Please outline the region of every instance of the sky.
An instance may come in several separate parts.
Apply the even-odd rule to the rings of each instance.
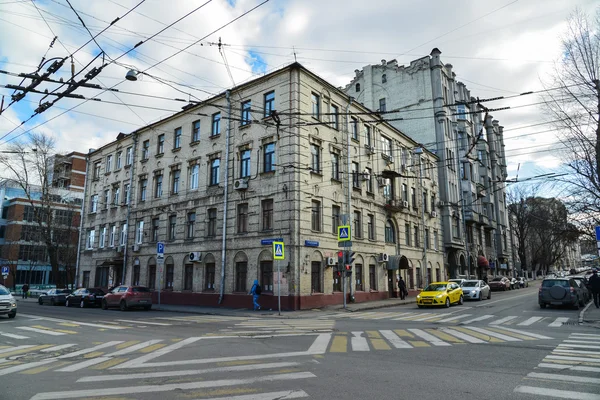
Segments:
[[[92,67],[108,64],[91,83],[120,92],[78,88],[76,92],[88,98],[97,97],[102,102],[63,98],[43,113],[31,118],[43,95],[30,93],[0,114],[0,151],[7,150],[12,143],[26,138],[29,131],[53,135],[59,152],[79,151],[85,153],[110,142],[121,132],[127,133],[179,111],[186,103],[172,99],[201,100],[296,61],[336,86],[344,87],[363,66],[393,59],[402,65],[429,54],[435,46],[442,52],[442,61],[453,65],[458,80],[465,83],[475,97],[486,98],[512,95],[550,87],[550,76],[561,57],[561,37],[565,34],[566,20],[576,7],[592,16],[600,4],[597,0],[455,0],[451,1],[393,0],[358,1],[354,0],[52,0],[0,0],[0,70],[16,74],[34,72],[42,59],[61,58],[72,54],[74,67],[79,79]],[[492,114],[504,128],[509,178],[523,179],[558,170],[561,164],[560,145],[540,107],[538,93],[525,96],[486,103],[490,107],[511,107]],[[70,59],[51,77],[67,79],[72,75]],[[20,85],[21,77],[0,73],[0,85]],[[123,79],[130,68],[147,73],[134,82]],[[5,109],[10,102],[13,90],[0,87]],[[53,91],[58,84],[43,83],[37,89]],[[89,39],[104,30],[93,42]],[[47,60],[42,71],[53,63]]]

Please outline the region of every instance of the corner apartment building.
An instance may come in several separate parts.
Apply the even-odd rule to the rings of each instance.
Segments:
[[[83,192],[85,183],[86,171],[86,155],[79,152],[72,152],[64,155],[58,154],[50,158],[53,166],[49,181],[52,182],[52,187],[65,189],[70,191],[79,192]]]
[[[439,182],[433,168],[439,159],[429,151],[415,152],[417,143],[348,96],[297,63],[293,64],[201,102],[189,105],[180,112],[117,139],[88,155],[90,172],[87,180],[79,271],[81,285],[108,286],[120,283],[145,285],[160,290],[162,303],[252,306],[248,291],[256,278],[263,287],[263,307],[276,307],[279,284],[283,309],[302,309],[342,302],[343,282],[356,301],[387,298],[397,293],[396,277],[401,274],[416,286],[445,277],[440,222],[437,212]],[[346,279],[337,271],[338,226],[349,225],[355,259],[351,276]],[[285,242],[285,260],[274,262],[272,241]],[[165,243],[164,264],[157,260],[157,242]]]
[[[508,220],[504,190],[504,182],[506,175],[502,127],[478,104],[464,84],[457,81],[452,65],[442,63],[440,51],[436,48],[427,56],[413,61],[407,66],[398,65],[396,60],[388,61],[384,60],[378,65],[369,65],[355,71],[355,77],[344,89],[345,93],[367,107],[377,110],[382,118],[439,157],[435,168],[440,182],[438,208],[440,213],[443,233],[443,245],[446,256],[444,263],[451,277],[470,274],[480,277],[502,271],[506,274],[512,268],[510,247],[507,238]]]

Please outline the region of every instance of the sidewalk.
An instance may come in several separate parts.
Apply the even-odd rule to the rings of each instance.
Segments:
[[[580,313],[579,322],[582,323],[582,322],[590,325],[600,329],[600,308],[596,308],[592,300]]]

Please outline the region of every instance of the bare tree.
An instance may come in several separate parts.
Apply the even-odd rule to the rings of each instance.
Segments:
[[[600,65],[600,8],[598,8],[595,17],[590,17],[577,8],[567,21],[567,30],[562,40],[562,59],[556,65],[552,79],[547,85],[559,90],[549,90],[544,97],[544,110],[556,129],[564,150],[561,155],[569,174],[560,179],[567,192],[566,204],[581,225],[600,225]]]

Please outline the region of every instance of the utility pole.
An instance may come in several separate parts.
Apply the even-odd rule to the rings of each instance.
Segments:
[[[345,224],[351,226],[351,221],[352,211],[351,205],[352,183],[353,175],[352,177],[351,158],[350,156],[351,152],[351,136],[349,127],[350,119],[350,108],[354,99],[353,97],[349,97],[349,101],[346,110],[346,120],[344,125],[345,127],[346,138],[347,174],[347,194],[346,205],[347,211]],[[345,270],[342,274],[343,296],[343,308],[345,309],[347,305],[346,292],[346,287],[347,283]],[[354,234],[351,227],[350,232],[349,231],[351,240],[344,242],[345,255],[348,255],[351,251],[352,246],[351,241]],[[352,296],[352,277],[349,275],[350,289],[350,296]]]
[[[469,247],[467,231],[467,227],[465,215],[466,202],[463,194],[462,185],[462,177],[460,171],[461,171],[460,150],[458,136],[456,142],[456,154],[457,164],[458,188],[459,202],[461,210],[462,226],[464,234],[464,240],[466,256],[467,270],[467,279],[470,279],[471,275],[470,250]],[[467,156],[465,153],[465,157]]]
[[[419,145],[413,152],[418,155],[419,161],[419,189],[421,193],[422,202],[421,207],[422,228],[423,232],[423,268],[426,274],[427,280],[427,286],[431,283],[429,278],[430,274],[427,273],[428,264],[427,263],[427,242],[428,236],[426,228],[425,207],[427,199],[425,197],[423,193],[423,173],[422,162],[423,148]]]

